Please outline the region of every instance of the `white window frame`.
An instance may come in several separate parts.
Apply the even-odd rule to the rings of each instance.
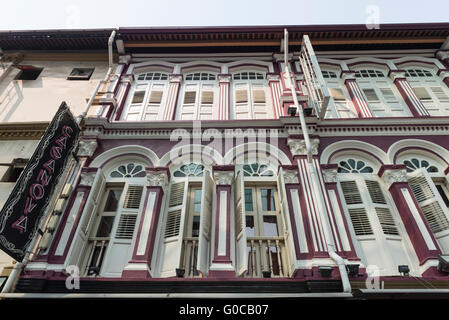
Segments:
[[[164,110],[166,106],[166,102],[168,94],[169,82],[169,78],[168,73],[162,72],[149,72],[136,75],[136,79],[132,86],[132,87],[125,103],[126,107],[121,117],[121,121],[148,121],[163,120]],[[167,76],[167,80],[136,80],[143,75],[158,74],[162,74]],[[160,103],[149,103],[151,92],[156,89],[163,92]],[[144,97],[142,102],[134,104],[132,102],[134,95],[138,91],[145,91]],[[148,108],[158,108],[157,115],[151,119],[145,120]],[[137,111],[132,112],[137,114],[136,119],[128,120],[128,116],[131,112],[132,108],[141,108]],[[154,114],[154,110],[152,113]]]
[[[334,118],[357,118],[358,116],[357,112],[352,102],[352,100],[346,87],[343,82],[339,76],[337,70],[325,69],[321,71],[322,73],[330,94],[330,100],[328,110],[326,114],[325,118],[329,119]],[[332,89],[336,89],[341,90],[344,96],[345,100],[336,100],[332,94]]]
[[[266,72],[255,70],[241,70],[232,74],[232,85],[230,99],[231,119],[235,120],[254,119],[270,119],[274,118],[271,91],[268,82],[266,79]],[[254,102],[253,90],[257,90],[259,89],[263,90],[265,95],[265,104]],[[247,90],[247,102],[237,104],[236,99],[236,90]],[[245,74],[248,73],[256,73],[256,79],[233,79],[239,74]],[[266,109],[262,112],[266,114],[266,118],[259,118],[255,115],[259,113],[257,108],[263,107]],[[246,113],[248,117],[237,117],[236,112],[242,113]],[[244,112],[237,111],[237,109],[245,108],[248,110]],[[262,75],[264,79],[257,79],[259,73]]]

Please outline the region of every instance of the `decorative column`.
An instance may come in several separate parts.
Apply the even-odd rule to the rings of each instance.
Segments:
[[[170,176],[168,168],[146,168],[148,184],[146,189],[145,200],[141,215],[132,257],[122,273],[122,278],[138,278],[143,279],[152,277],[152,266],[156,235],[158,229],[158,225],[161,209],[162,199],[164,194],[164,190],[167,185]]]
[[[169,84],[168,97],[166,101],[164,117],[162,118],[165,120],[175,120],[176,111],[176,107],[178,99],[180,84],[182,80],[182,74],[171,74],[169,77],[170,81]]]
[[[224,278],[235,277],[235,270],[232,264],[230,253],[230,233],[231,227],[230,223],[231,201],[231,187],[234,175],[234,166],[214,166],[213,171],[216,187],[216,201],[215,224],[213,256],[212,264],[209,270],[209,277],[216,278]]]
[[[327,164],[325,165],[321,165],[322,172],[334,219],[338,233],[338,237],[341,244],[341,249],[339,253],[342,257],[351,261],[360,261],[360,259],[357,255],[355,249],[350,233],[348,223],[344,214],[344,210],[342,205],[337,186],[337,174],[338,164]]]
[[[449,68],[449,50],[438,50],[436,54],[436,57],[443,63],[446,68]]]
[[[419,260],[421,272],[423,272],[432,266],[435,266],[435,260],[440,252],[436,241],[431,231],[425,222],[424,216],[409,186],[406,174],[406,165],[383,165],[378,174],[385,182],[398,210],[408,235]]]
[[[273,106],[273,110],[274,118],[279,118],[284,115],[283,108],[283,106],[281,102],[282,90],[280,79],[280,74],[268,73],[267,76],[267,80],[269,83],[270,88],[271,92]]]
[[[341,78],[342,78],[348,91],[352,101],[357,113],[359,118],[369,118],[373,117],[371,110],[361,90],[356,81],[355,75],[355,71],[348,71],[344,70],[341,74]]]
[[[229,88],[230,88],[231,75],[229,74],[220,74],[218,75],[219,87],[219,100],[218,119],[221,120],[229,120],[230,118],[230,92]]]
[[[402,97],[406,103],[412,113],[414,117],[426,117],[430,116],[428,111],[416,95],[412,89],[409,83],[406,79],[404,71],[400,70],[390,70],[389,76],[393,81],[393,82],[399,91]]]

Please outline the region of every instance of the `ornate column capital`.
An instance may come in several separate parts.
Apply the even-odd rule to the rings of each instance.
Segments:
[[[287,144],[290,149],[292,156],[308,155],[307,154],[306,145],[305,140],[301,139],[292,139],[290,138],[287,140]],[[318,153],[319,139],[317,138],[312,138],[314,139],[310,139],[312,155],[317,155]]]
[[[148,183],[148,186],[153,187],[160,187],[165,188],[168,183],[169,179],[169,173],[167,168],[146,168],[146,175]]]
[[[298,172],[297,170],[289,169],[284,169],[283,172],[284,183],[298,184],[299,182],[298,176]]]
[[[447,78],[449,78],[449,69],[442,69],[438,70],[437,74],[441,80],[443,80]]]
[[[337,168],[328,168],[330,169],[325,169],[322,171],[324,180],[327,183],[336,183],[337,181]]]
[[[388,75],[391,80],[394,81],[397,79],[406,79],[405,72],[402,70],[390,70]]]
[[[230,74],[219,74],[218,77],[218,81],[221,83],[230,83],[232,78],[232,75]]]
[[[182,82],[183,76],[182,74],[171,74],[170,73],[169,78],[170,83],[178,83]]]
[[[82,171],[80,175],[80,180],[79,185],[82,186],[91,187],[93,184],[97,172],[95,171]]]
[[[98,146],[98,144],[97,140],[91,139],[89,140],[81,140],[79,143],[77,154],[78,156],[85,157],[91,157],[94,153]]]
[[[408,182],[405,165],[395,165],[385,166],[385,165],[379,170],[379,174],[386,184],[389,189],[393,183],[406,183]]]
[[[355,80],[355,73],[354,71],[344,70],[342,70],[340,76],[343,81],[343,82],[347,80]]]
[[[266,75],[267,81],[280,81],[280,75],[275,73],[267,73]]]
[[[449,59],[449,50],[439,50],[438,52],[437,50],[436,57],[440,60],[444,60]]]

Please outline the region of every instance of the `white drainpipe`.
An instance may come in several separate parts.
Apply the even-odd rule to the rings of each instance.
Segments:
[[[307,158],[309,165],[308,167],[311,173],[313,183],[314,191],[319,198],[318,202],[320,211],[322,214],[326,212],[319,186],[319,179],[315,169],[312,163],[312,153],[310,140],[304,115],[302,108],[299,104],[294,84],[291,78],[291,73],[288,61],[288,32],[286,28],[284,30],[284,65],[286,77],[291,90],[294,103],[298,113],[306,147]],[[329,241],[332,239],[329,231],[330,229],[328,219],[324,219],[325,236],[329,255],[336,264],[337,264],[342,282],[343,288],[343,292],[351,292],[351,287],[348,276],[344,260],[335,252],[334,245]]]

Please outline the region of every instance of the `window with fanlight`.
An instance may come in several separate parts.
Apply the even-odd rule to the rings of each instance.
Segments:
[[[169,79],[168,73],[158,72],[148,72],[137,75],[127,102],[125,112],[123,113],[122,120],[131,121],[140,121],[163,120],[164,112],[164,107],[168,89]]]
[[[358,116],[350,97],[348,92],[343,82],[337,73],[337,71],[331,70],[322,70],[323,77],[326,82],[331,98],[330,104],[328,110],[326,114],[326,118],[353,118]]]

